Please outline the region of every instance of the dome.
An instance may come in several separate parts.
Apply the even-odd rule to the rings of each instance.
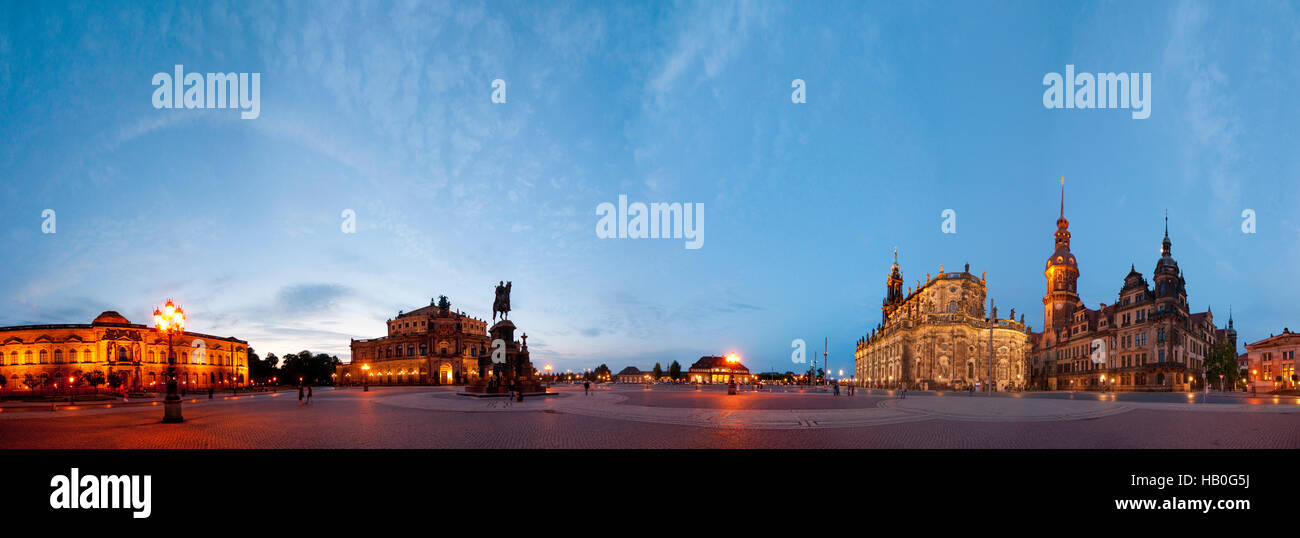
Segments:
[[[1067,266],[1077,270],[1078,268],[1076,260],[1072,253],[1068,249],[1059,249],[1052,254],[1047,260],[1045,268],[1049,268],[1053,266]]]
[[[104,311],[93,320],[92,324],[129,324],[130,322],[126,318],[115,311]]]

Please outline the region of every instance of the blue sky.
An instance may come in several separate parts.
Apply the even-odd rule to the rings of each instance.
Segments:
[[[6,261],[0,268],[0,324],[85,322],[107,308],[140,322],[167,296],[186,306],[192,330],[247,339],[262,353],[308,349],[348,356],[348,339],[380,336],[387,318],[446,293],[455,306],[486,319],[497,280],[514,281],[513,319],[529,335],[535,363],[567,368],[648,366],[735,350],[752,369],[790,369],[791,340],[830,341],[831,369],[851,369],[853,342],[876,324],[894,246],[909,285],[944,266],[986,273],[1002,313],[1014,306],[1034,328],[1042,327],[1043,263],[1050,253],[1062,174],[1083,299],[1091,306],[1114,301],[1130,263],[1149,276],[1157,258],[1164,211],[1194,309],[1212,307],[1221,325],[1231,305],[1243,343],[1300,325],[1300,289],[1290,282],[1300,258],[1296,92],[1300,76],[1300,12],[1286,2],[698,2],[512,2],[396,3],[310,3],[6,4],[0,12],[0,221]],[[1070,64],[1080,72],[1151,72],[1151,118],[1138,121],[1122,110],[1049,110],[1042,107],[1043,76]],[[152,76],[177,64],[189,71],[261,73],[261,116],[242,121],[236,111],[154,109]],[[598,240],[595,207],[622,194],[633,201],[705,203],[705,246],[688,251],[681,240]],[[957,234],[940,232],[943,210],[957,211]],[[1242,210],[1257,212],[1257,234],[1241,233]],[[491,103],[492,80],[507,81],[507,103]],[[790,102],[794,78],[807,81],[807,103]],[[357,234],[339,231],[344,209],[356,211]],[[56,210],[57,233],[42,234],[42,210]]]

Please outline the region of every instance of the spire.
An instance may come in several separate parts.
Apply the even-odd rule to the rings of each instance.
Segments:
[[[1057,222],[1058,229],[1055,233],[1056,246],[1058,250],[1063,248],[1068,250],[1071,235],[1068,229],[1069,223],[1064,214],[1064,175],[1061,178],[1061,196],[1060,215]]]
[[[1061,185],[1061,191],[1060,212],[1060,218],[1064,220],[1064,176],[1062,176],[1060,181]]]
[[[1162,242],[1162,257],[1171,257],[1171,242],[1168,233],[1168,216],[1166,208],[1165,221],[1165,233],[1164,238]]]
[[[1230,312],[1228,324],[1228,329],[1231,330],[1234,328],[1234,323],[1232,313],[1232,308],[1230,304]]]

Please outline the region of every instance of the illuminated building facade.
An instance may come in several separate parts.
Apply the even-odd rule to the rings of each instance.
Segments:
[[[961,389],[977,383],[989,387],[991,361],[993,386],[998,390],[1021,386],[1028,380],[1028,360],[1032,348],[1029,331],[1022,321],[1014,320],[1014,308],[1009,319],[999,319],[994,307],[991,325],[984,308],[988,285],[983,276],[971,275],[968,264],[963,272],[947,273],[941,265],[938,274],[904,293],[902,273],[895,254],[882,307],[882,321],[870,334],[857,342],[855,351],[856,379],[859,386],[895,388],[904,383],[913,388],[940,388]],[[993,344],[990,356],[990,332]]]
[[[615,375],[615,382],[627,384],[647,384],[653,382],[653,373],[649,371],[642,371],[634,366],[628,366]]]
[[[1257,391],[1292,390],[1297,386],[1296,357],[1296,352],[1300,350],[1300,335],[1285,328],[1282,333],[1253,343],[1246,344],[1248,365],[1247,380]]]
[[[746,367],[737,360],[730,360],[725,356],[704,356],[692,364],[687,373],[687,379],[692,383],[702,384],[725,383],[734,382],[743,384],[751,382],[754,378]]]
[[[41,389],[51,389],[56,384],[64,388],[70,376],[78,386],[87,386],[85,377],[93,372],[102,373],[106,380],[114,374],[121,379],[121,387],[130,390],[161,391],[166,383],[167,353],[168,347],[167,336],[150,326],[133,323],[115,311],[105,311],[88,324],[64,324],[0,327],[0,374],[6,378],[5,391],[30,389],[25,381],[47,379]],[[173,348],[176,353],[178,384],[191,390],[247,385],[248,381],[247,342],[231,337],[219,337],[187,331],[173,337]]]
[[[490,344],[487,328],[487,322],[450,309],[450,303],[444,296],[440,301],[410,312],[399,312],[398,316],[387,321],[388,336],[377,338],[351,341],[352,358],[349,364],[340,366],[337,372],[338,382],[345,385],[363,384],[362,375],[368,376],[369,384],[459,384],[472,382],[479,377],[479,358],[488,356]],[[361,369],[362,365],[370,365],[368,372]]]
[[[1189,391],[1201,386],[1205,359],[1213,343],[1228,340],[1236,350],[1236,332],[1230,319],[1227,329],[1216,329],[1211,311],[1193,313],[1189,310],[1185,279],[1172,255],[1167,226],[1151,284],[1132,266],[1114,304],[1101,303],[1096,309],[1087,308],[1077,293],[1078,264],[1070,249],[1069,221],[1064,217],[1063,190],[1061,209],[1055,234],[1055,250],[1047,261],[1044,272],[1047,288],[1044,298],[1044,331],[1034,335],[1033,371],[1035,388],[1056,390]]]

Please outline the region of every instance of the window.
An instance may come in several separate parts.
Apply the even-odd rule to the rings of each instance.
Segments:
[[[54,364],[63,364],[63,354],[62,350],[55,350],[54,355]]]
[[[1165,360],[1165,350],[1162,349],[1158,351],[1158,362],[1164,362]]]
[[[69,362],[72,363],[76,363],[77,361],[77,350],[73,349],[69,350]]]
[[[48,352],[45,350],[39,350],[39,364],[48,364]]]

